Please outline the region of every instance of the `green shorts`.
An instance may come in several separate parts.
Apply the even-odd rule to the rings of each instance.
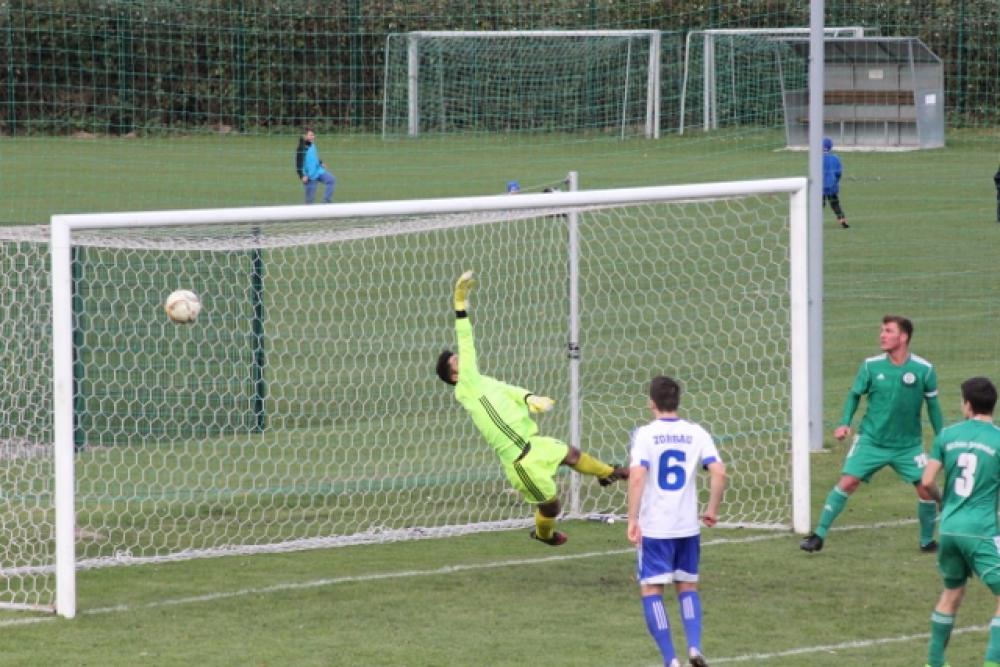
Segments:
[[[559,466],[568,454],[569,448],[565,443],[550,437],[533,436],[529,441],[530,449],[517,460],[503,465],[506,476],[514,488],[531,504],[539,504],[555,499],[558,494],[555,476]]]
[[[862,434],[853,443],[845,459],[841,474],[852,476],[868,482],[875,473],[887,466],[891,466],[900,478],[912,484],[919,482],[928,459],[921,443],[905,449],[887,448],[874,445]]]
[[[959,536],[942,533],[939,537],[938,566],[945,588],[954,589],[964,586],[970,576],[975,575],[996,595],[1000,596],[1000,537]]]

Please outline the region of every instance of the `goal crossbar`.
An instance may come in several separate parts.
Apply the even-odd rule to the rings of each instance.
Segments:
[[[467,211],[509,211],[587,206],[603,206],[660,201],[701,200],[770,193],[796,193],[802,188],[803,178],[784,178],[646,187],[585,190],[569,192],[425,199],[307,205],[125,212],[117,213],[61,214],[52,217],[53,243],[58,230],[104,229],[139,226],[150,227],[196,224],[200,225],[337,219],[397,215],[418,215],[452,213]]]

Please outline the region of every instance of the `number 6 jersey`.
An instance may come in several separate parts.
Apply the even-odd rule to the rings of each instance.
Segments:
[[[698,424],[679,418],[655,420],[635,430],[632,436],[630,466],[643,466],[647,471],[638,520],[643,537],[660,538],[678,538],[700,534],[697,482],[697,471],[715,461],[721,461],[717,448],[710,434]]]

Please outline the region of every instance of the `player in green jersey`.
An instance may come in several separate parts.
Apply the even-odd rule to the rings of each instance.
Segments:
[[[937,396],[937,378],[933,365],[908,350],[913,332],[912,322],[904,317],[887,314],[882,320],[880,339],[882,354],[866,359],[861,365],[845,402],[841,424],[834,430],[834,437],[841,441],[851,433],[850,425],[862,396],[867,395],[867,407],[856,438],[844,461],[841,478],[828,495],[816,529],[800,543],[800,548],[808,552],[817,552],[822,549],[830,526],[843,509],[849,497],[863,481],[869,481],[874,474],[886,466],[891,466],[902,479],[916,486],[921,551],[929,553],[937,551],[937,544],[933,539],[936,505],[919,484],[926,457],[922,442],[921,408],[926,402],[928,417],[935,434],[942,430],[942,415]]]
[[[595,476],[603,487],[628,476],[628,468],[610,466],[558,440],[538,435],[538,427],[531,415],[552,410],[554,403],[552,399],[480,374],[477,362],[472,328],[467,309],[467,298],[474,284],[472,271],[466,271],[457,281],[454,292],[458,353],[446,350],[439,355],[436,374],[445,382],[455,387],[455,397],[468,412],[477,428],[497,454],[510,484],[528,501],[535,506],[535,529],[531,531],[531,537],[555,547],[568,541],[566,535],[555,530],[556,520],[560,512],[555,476],[559,465],[566,465],[580,473]]]
[[[988,378],[974,377],[961,384],[963,421],[943,429],[933,442],[928,462],[922,474],[921,487],[941,505],[940,542],[938,565],[944,588],[931,616],[931,634],[928,647],[928,667],[945,666],[944,655],[969,576],[978,576],[997,598],[997,609],[990,625],[990,633],[984,667],[1000,667],[1000,527],[997,520],[998,498],[1000,491],[1000,428],[994,425],[992,417],[997,400],[997,390]],[[943,491],[936,488],[935,477],[943,468],[944,474]]]

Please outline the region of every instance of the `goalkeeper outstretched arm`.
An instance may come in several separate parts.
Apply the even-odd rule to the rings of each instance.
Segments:
[[[465,271],[455,283],[453,294],[453,302],[456,318],[456,334],[458,345],[457,361],[454,359],[455,355],[448,350],[443,351],[438,362],[438,375],[449,384],[456,384],[459,378],[469,382],[474,382],[479,378],[479,374],[472,326],[468,316],[468,298],[475,283],[473,271]],[[504,384],[504,390],[514,401],[523,401],[533,415],[548,412],[554,407],[555,401],[547,396],[541,396],[520,387]]]
[[[472,381],[478,376],[478,372],[475,349],[471,325],[468,318],[467,301],[469,293],[474,285],[473,271],[465,271],[455,284],[453,298],[456,320],[456,333],[458,344],[458,355],[447,348],[438,357],[436,372],[441,380],[451,385],[456,385],[463,368],[465,369],[464,377]]]
[[[475,284],[472,271],[465,271],[458,279],[454,288],[454,305],[456,320],[457,353],[458,357],[457,369],[458,377],[467,380],[473,380],[479,376],[478,366],[472,326],[468,316],[468,297]]]
[[[471,323],[468,317],[468,297],[474,284],[473,271],[466,271],[459,278],[454,287],[453,299],[456,319],[455,327],[458,346],[457,354],[446,349],[439,355],[437,365],[437,375],[446,383],[456,385],[460,377],[469,382],[475,382],[479,376],[475,347]]]

